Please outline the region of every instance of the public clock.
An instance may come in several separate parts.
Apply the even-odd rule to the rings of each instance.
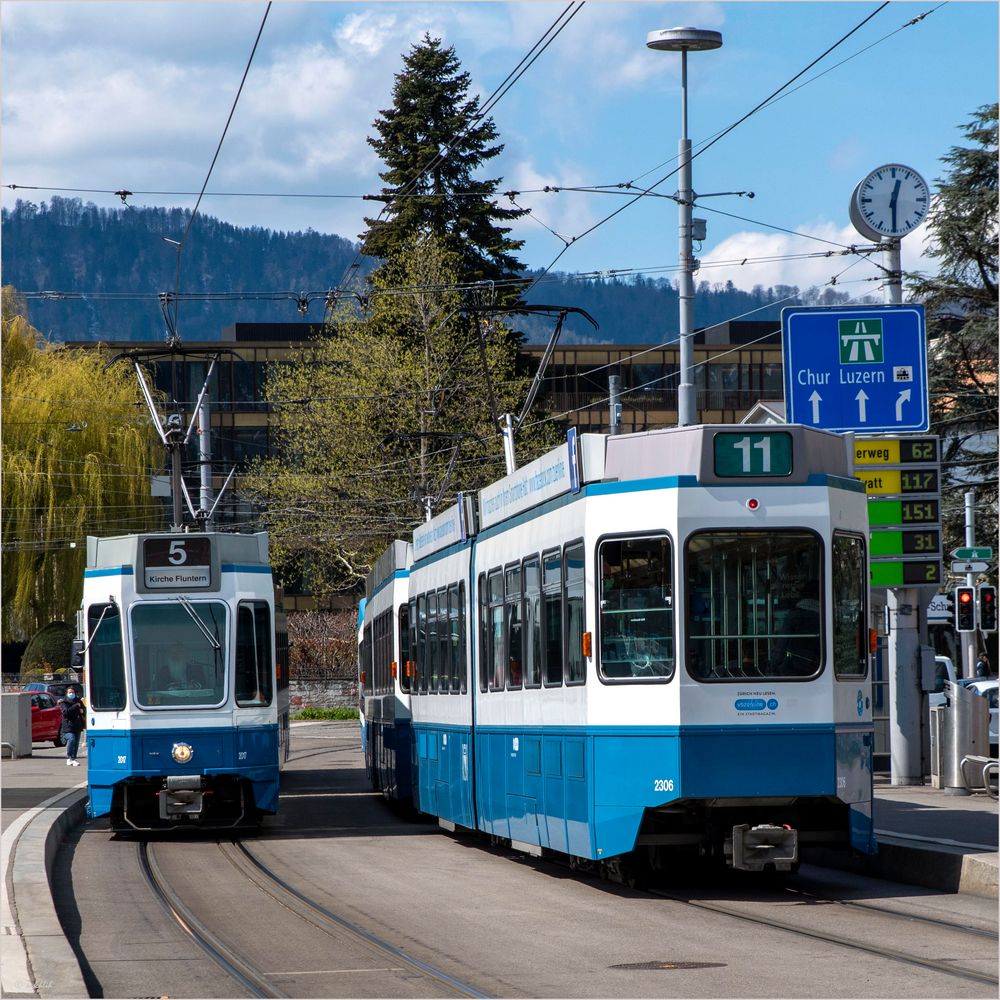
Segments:
[[[926,217],[930,204],[929,188],[923,177],[910,167],[895,163],[874,169],[859,183],[852,194],[849,211],[851,222],[860,233],[870,239],[899,238],[913,231]]]

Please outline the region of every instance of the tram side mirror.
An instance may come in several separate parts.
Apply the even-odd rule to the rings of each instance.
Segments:
[[[84,664],[84,655],[85,645],[83,639],[74,639],[71,644],[70,665],[74,667],[82,667]]]

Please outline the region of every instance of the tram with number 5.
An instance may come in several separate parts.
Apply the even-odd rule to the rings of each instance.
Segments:
[[[130,831],[244,826],[277,811],[281,767],[288,754],[288,684],[286,620],[272,578],[266,533],[241,535],[209,532],[148,534],[88,538],[82,610],[78,614],[78,650],[84,662],[88,695],[87,717],[89,817],[109,816],[112,829]]]

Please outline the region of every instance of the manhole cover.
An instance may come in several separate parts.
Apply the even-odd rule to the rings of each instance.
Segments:
[[[726,963],[695,962],[685,961],[652,961],[644,962],[613,965],[610,969],[629,970],[689,970],[725,967]]]

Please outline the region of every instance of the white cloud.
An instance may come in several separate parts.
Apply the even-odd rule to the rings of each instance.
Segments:
[[[696,276],[696,282],[705,281],[713,285],[732,281],[738,288],[749,289],[757,285],[768,287],[779,285],[797,286],[801,289],[826,286],[835,279],[833,286],[856,297],[869,296],[882,297],[884,254],[873,254],[871,262],[858,254],[839,254],[846,247],[872,246],[850,226],[840,227],[823,220],[798,226],[796,235],[780,232],[738,232],[699,256],[702,266]],[[920,269],[932,270],[932,262],[923,256],[925,227],[921,226],[902,241],[902,264],[904,272]],[[803,258],[807,254],[819,254],[824,256]],[[809,237],[818,237],[827,243]]]

